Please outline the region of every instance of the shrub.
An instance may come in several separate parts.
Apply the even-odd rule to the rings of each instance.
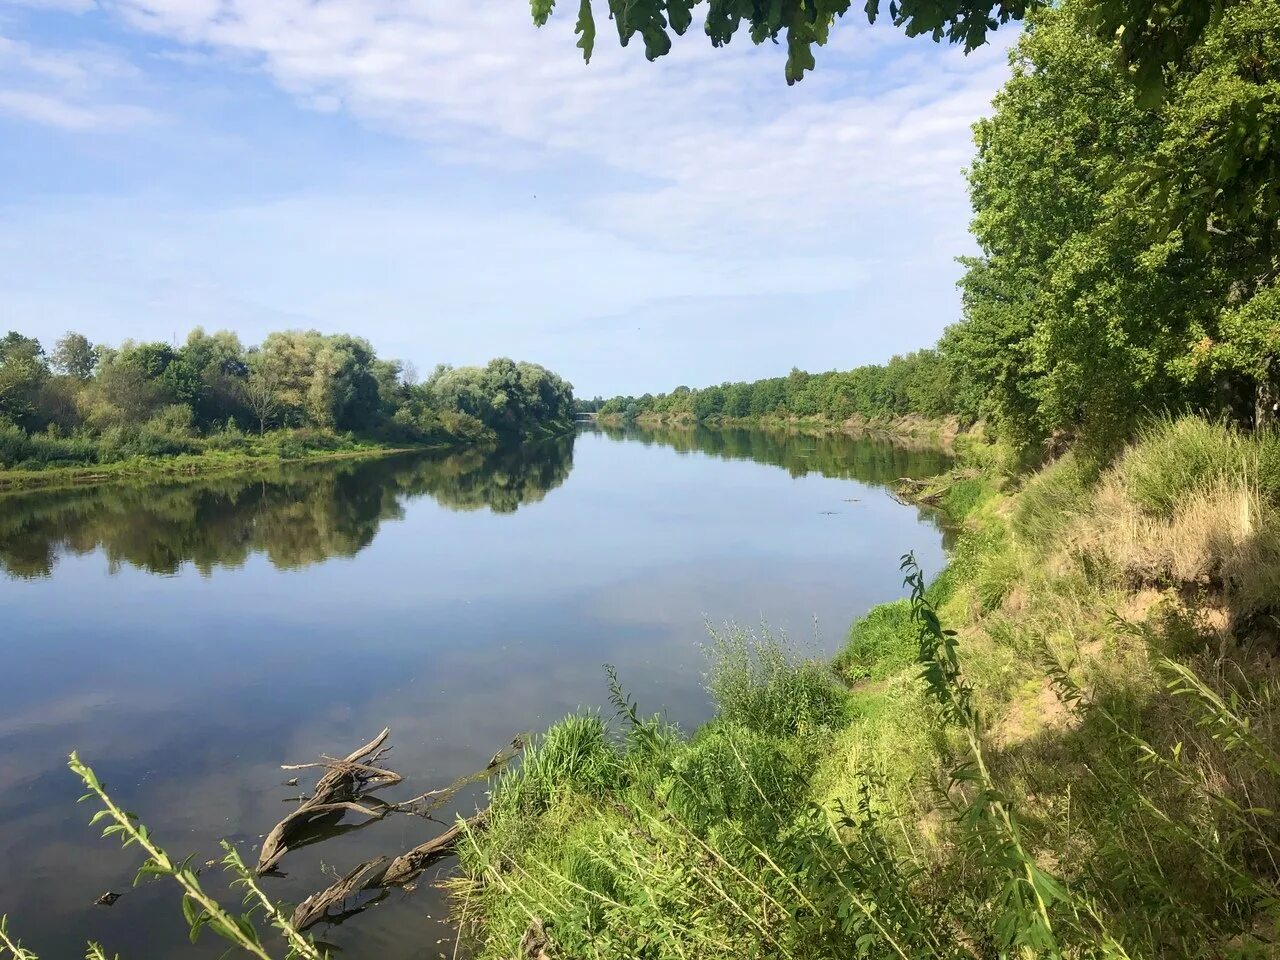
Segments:
[[[841,688],[829,665],[793,656],[777,639],[766,633],[758,639],[738,630],[732,630],[726,634],[713,634],[708,689],[718,709],[718,716],[728,724],[780,737],[804,735],[833,727],[843,722],[848,715],[848,693]]]
[[[214,450],[246,450],[249,446],[249,441],[244,432],[240,430],[234,419],[230,419],[222,429],[211,433],[205,441],[206,448]]]
[[[25,431],[8,420],[0,420],[0,465],[7,467],[13,467],[29,458],[31,450],[31,442]]]

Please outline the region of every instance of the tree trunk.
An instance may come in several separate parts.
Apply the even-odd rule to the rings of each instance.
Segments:
[[[1280,365],[1275,358],[1272,358],[1265,373],[1258,380],[1255,395],[1255,428],[1260,430],[1274,428],[1280,420]]]

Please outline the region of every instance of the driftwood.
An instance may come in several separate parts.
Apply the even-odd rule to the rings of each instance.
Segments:
[[[325,767],[326,771],[317,782],[313,793],[271,830],[264,840],[257,866],[258,875],[272,871],[289,851],[326,837],[322,836],[306,837],[307,832],[315,834],[320,826],[334,826],[344,813],[353,812],[366,817],[368,822],[383,818],[391,806],[368,796],[371,792],[401,783],[402,776],[376,765],[387,752],[382,746],[391,732],[385,728],[378,737],[343,758],[323,757],[319,763],[284,766],[288,770]]]
[[[372,823],[395,811],[434,820],[432,812],[452,800],[464,787],[491,777],[522,751],[529,735],[519,734],[482,769],[462,777],[447,786],[395,804],[368,795],[373,791],[402,782],[399,775],[376,765],[387,750],[382,747],[390,732],[385,729],[379,737],[342,759],[324,757],[320,763],[288,766],[283,769],[327,768],[311,796],[271,831],[264,841],[258,867],[259,873],[272,871],[287,852]],[[459,839],[469,830],[482,826],[487,818],[487,809],[457,822],[433,838],[392,859],[383,856],[361,863],[327,888],[310,895],[297,906],[291,921],[298,930],[305,930],[321,922],[337,922],[360,912],[385,896],[391,888],[408,888],[426,869],[454,853]],[[347,811],[356,811],[367,817],[361,822],[342,826],[338,822]]]
[[[395,858],[387,867],[379,882],[384,886],[405,886],[417,878],[424,870],[453,853],[460,837],[468,830],[481,826],[487,817],[487,811],[481,811],[466,820],[462,820],[434,838]]]
[[[300,932],[327,918],[329,910],[333,907],[343,905],[366,889],[365,884],[370,874],[387,863],[385,856],[359,865],[330,887],[309,896],[298,905],[292,916],[292,923]],[[344,918],[364,909],[367,903],[343,911]]]
[[[300,931],[305,931],[319,922],[345,918],[365,909],[369,904],[357,901],[361,894],[374,891],[383,893],[392,887],[405,887],[415,880],[429,867],[454,853],[458,841],[466,831],[482,825],[487,814],[482,811],[460,822],[437,836],[388,862],[385,856],[361,864],[331,886],[308,897],[298,905],[292,917],[292,924]]]

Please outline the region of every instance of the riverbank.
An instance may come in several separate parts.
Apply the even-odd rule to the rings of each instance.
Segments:
[[[734,633],[715,639],[708,683],[718,713],[689,736],[648,715],[615,684],[616,720],[576,715],[551,728],[495,790],[488,827],[464,842],[454,904],[480,958],[509,957],[532,938],[554,956],[738,957],[742,955],[976,957],[1017,954],[1127,957],[1264,955],[1279,921],[1280,677],[1274,664],[1280,624],[1280,437],[1247,437],[1189,417],[1154,426],[1109,464],[1073,453],[1029,474],[1000,446],[962,440],[956,471],[904,494],[943,506],[964,529],[947,567],[926,587],[911,568],[915,595],[874,609],[856,623],[834,664],[798,660],[773,638]]]
[[[305,428],[273,430],[261,435],[225,431],[210,436],[152,437],[147,448],[158,452],[146,455],[120,456],[117,450],[105,450],[91,439],[24,437],[23,442],[57,444],[74,449],[60,451],[71,463],[54,459],[33,467],[0,467],[0,492],[67,486],[79,486],[125,480],[144,482],[207,476],[286,464],[384,455],[414,451],[458,451],[496,448],[503,443],[491,430],[460,434],[451,442],[389,442],[343,433]],[[519,442],[543,442],[572,433],[576,428],[572,421],[553,421],[532,425]]]
[[[842,420],[821,416],[801,417],[790,415],[734,418],[719,415],[700,422],[692,413],[667,414],[659,413],[643,413],[630,420],[618,414],[599,415],[595,422],[605,426],[620,427],[630,422],[643,427],[672,426],[694,427],[700,425],[717,428],[753,428],[843,432],[853,436],[865,436],[905,443],[922,443],[936,446],[951,451],[958,437],[970,430],[956,417],[930,418],[914,415],[898,417],[872,418],[855,416]]]
[[[304,445],[242,450],[214,450],[155,457],[134,457],[110,463],[68,466],[49,466],[34,470],[0,469],[0,492],[84,486],[122,481],[142,482],[163,481],[180,478],[199,478],[289,464],[382,456],[419,450],[437,449],[432,447],[379,444],[375,442],[351,440],[335,446],[311,447]]]

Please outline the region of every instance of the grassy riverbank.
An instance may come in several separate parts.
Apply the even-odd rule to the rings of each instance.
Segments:
[[[915,597],[878,607],[856,623],[834,664],[800,661],[772,638],[737,634],[716,639],[709,678],[716,718],[690,736],[645,713],[615,687],[616,719],[574,715],[551,728],[495,790],[488,826],[464,843],[455,903],[483,958],[536,954],[517,947],[547,941],[547,956],[724,957],[989,957],[1021,955],[1100,957],[1246,957],[1271,955],[1280,921],[1280,683],[1274,663],[1280,632],[1280,436],[1250,437],[1190,418],[1157,424],[1108,464],[1071,453],[1037,472],[1020,472],[1009,450],[961,439],[959,468],[913,494],[943,505],[965,528],[948,567]]]
[[[254,469],[278,464],[380,455],[416,450],[489,449],[499,445],[499,437],[488,431],[446,436],[431,442],[391,442],[345,433],[309,428],[272,430],[260,435],[225,429],[209,436],[151,436],[123,449],[112,447],[95,438],[21,437],[23,444],[46,443],[45,459],[28,458],[18,467],[0,468],[0,491],[79,485],[125,480],[141,481],[196,477]],[[570,421],[554,421],[535,425],[521,438],[525,442],[546,440],[572,433],[576,426]],[[130,453],[134,449],[143,449],[146,453]]]
[[[185,452],[144,456],[132,456],[113,461],[92,463],[91,452],[86,453],[85,462],[69,464],[52,463],[33,469],[0,469],[0,492],[62,486],[76,486],[125,480],[140,481],[209,476],[214,474],[254,469],[277,464],[379,455],[403,451],[414,447],[381,443],[352,436],[309,430],[280,430],[262,436],[242,435],[236,444],[228,446],[215,441],[189,441]]]

